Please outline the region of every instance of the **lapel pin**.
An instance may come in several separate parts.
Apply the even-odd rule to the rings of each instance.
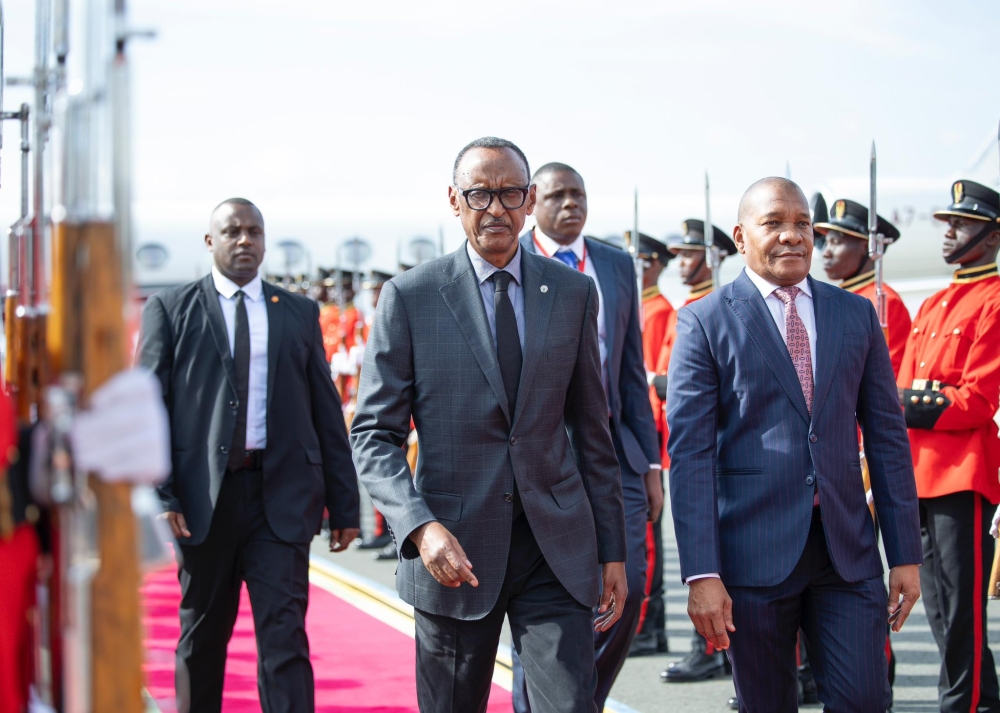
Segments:
[[[548,286],[546,285],[541,285],[540,290],[543,294],[548,292]]]
[[[274,303],[278,303],[279,301],[279,296],[275,295],[271,297],[271,302]]]

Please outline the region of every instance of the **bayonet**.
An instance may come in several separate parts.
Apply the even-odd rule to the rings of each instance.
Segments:
[[[704,238],[706,253],[706,263],[712,275],[712,290],[716,289],[720,286],[719,275],[720,262],[719,250],[714,241],[714,229],[711,221],[710,198],[710,185],[708,172],[706,170],[705,175],[705,215]]]
[[[875,272],[876,300],[876,309],[879,323],[888,339],[888,330],[886,310],[886,300],[883,279],[883,260],[885,245],[884,236],[878,232],[877,199],[877,172],[875,143],[873,140],[871,149],[870,166],[870,191],[868,228],[869,232],[869,256],[873,260]]]
[[[644,329],[644,317],[642,300],[643,284],[643,275],[644,269],[639,256],[638,200],[638,190],[636,186],[634,190],[633,221],[633,228],[627,248],[632,258],[637,282],[638,314],[640,330]]]

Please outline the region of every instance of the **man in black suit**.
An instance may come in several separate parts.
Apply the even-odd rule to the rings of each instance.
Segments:
[[[259,688],[263,713],[313,711],[314,688],[304,621],[308,600],[308,547],[319,528],[325,506],[329,512],[332,552],[343,551],[359,532],[359,502],[356,477],[340,403],[325,359],[316,303],[262,281],[257,271],[265,251],[264,221],[258,209],[246,199],[229,199],[214,209],[205,242],[215,264],[206,278],[154,294],[144,308],[138,360],[158,376],[170,418],[173,471],[159,490],[169,524],[180,544],[181,636],[177,649],[175,680],[178,712],[220,711],[227,647],[236,618],[242,582],[246,582],[254,615],[259,659]]]
[[[625,252],[582,235],[587,215],[587,196],[583,179],[571,166],[554,162],[540,167],[532,178],[538,199],[534,210],[537,226],[519,238],[524,251],[549,257],[591,278],[599,300],[598,335],[601,373],[608,423],[621,473],[626,522],[627,552],[626,572],[629,591],[633,593],[624,606],[619,623],[595,635],[595,652],[598,680],[595,702],[601,711],[635,637],[641,611],[646,580],[646,524],[657,519],[663,506],[660,454],[645,372],[641,331],[638,313],[639,295],[634,265]],[[515,650],[513,703],[516,713],[531,713],[523,670]],[[549,364],[551,370],[559,370],[560,364]]]

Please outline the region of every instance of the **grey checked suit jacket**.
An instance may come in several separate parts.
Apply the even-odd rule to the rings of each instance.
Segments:
[[[599,599],[600,563],[626,560],[626,546],[620,474],[610,435],[605,398],[600,376],[597,326],[598,298],[591,279],[557,262],[521,250],[525,327],[524,359],[515,412],[509,412],[493,341],[475,274],[464,245],[458,251],[394,277],[381,292],[363,364],[351,440],[359,476],[390,525],[401,555],[396,586],[403,600],[428,613],[470,620],[483,618],[496,604],[506,570],[514,505],[507,501],[516,480],[525,512],[546,561],[569,593],[583,605],[594,606]],[[446,588],[431,578],[408,537],[417,527],[436,519],[458,538],[473,565],[480,587]],[[421,444],[415,475],[412,479],[402,451],[412,416]]]
[[[592,261],[601,284],[605,307],[604,314],[608,354],[607,358],[609,399],[611,411],[611,427],[617,431],[629,466],[637,473],[645,474],[652,463],[659,463],[661,459],[655,424],[649,402],[649,389],[644,368],[642,338],[638,312],[639,299],[634,264],[625,252],[590,238],[585,238],[587,254]],[[537,254],[533,238],[533,231],[529,231],[520,237],[522,249]]]
[[[671,502],[683,578],[718,571],[727,586],[774,586],[787,579],[804,550],[812,516],[814,487],[818,489],[827,545],[833,565],[842,579],[853,582],[879,577],[883,572],[874,528],[866,502],[859,459],[857,427],[862,429],[877,514],[889,566],[922,563],[917,497],[909,445],[885,340],[870,302],[843,289],[809,279],[813,294],[817,335],[814,404],[810,415],[786,346],[761,295],[745,273],[736,280],[678,312],[677,339],[669,366],[668,408]]]

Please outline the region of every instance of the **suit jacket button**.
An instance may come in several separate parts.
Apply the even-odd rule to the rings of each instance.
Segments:
[[[815,434],[811,434],[809,437],[810,442],[814,443],[818,441],[818,436]]]
[[[503,497],[505,502],[509,503],[513,502],[513,497],[511,493],[505,493]]]
[[[807,485],[812,486],[815,481],[814,476],[810,475],[806,477],[805,482]]]
[[[509,440],[510,444],[512,445],[516,445],[517,439],[515,436],[511,436]]]
[[[220,448],[220,452],[223,454],[228,454],[229,450],[228,447],[224,446],[221,446]]]
[[[229,401],[229,406],[234,409],[238,409],[238,401]]]

